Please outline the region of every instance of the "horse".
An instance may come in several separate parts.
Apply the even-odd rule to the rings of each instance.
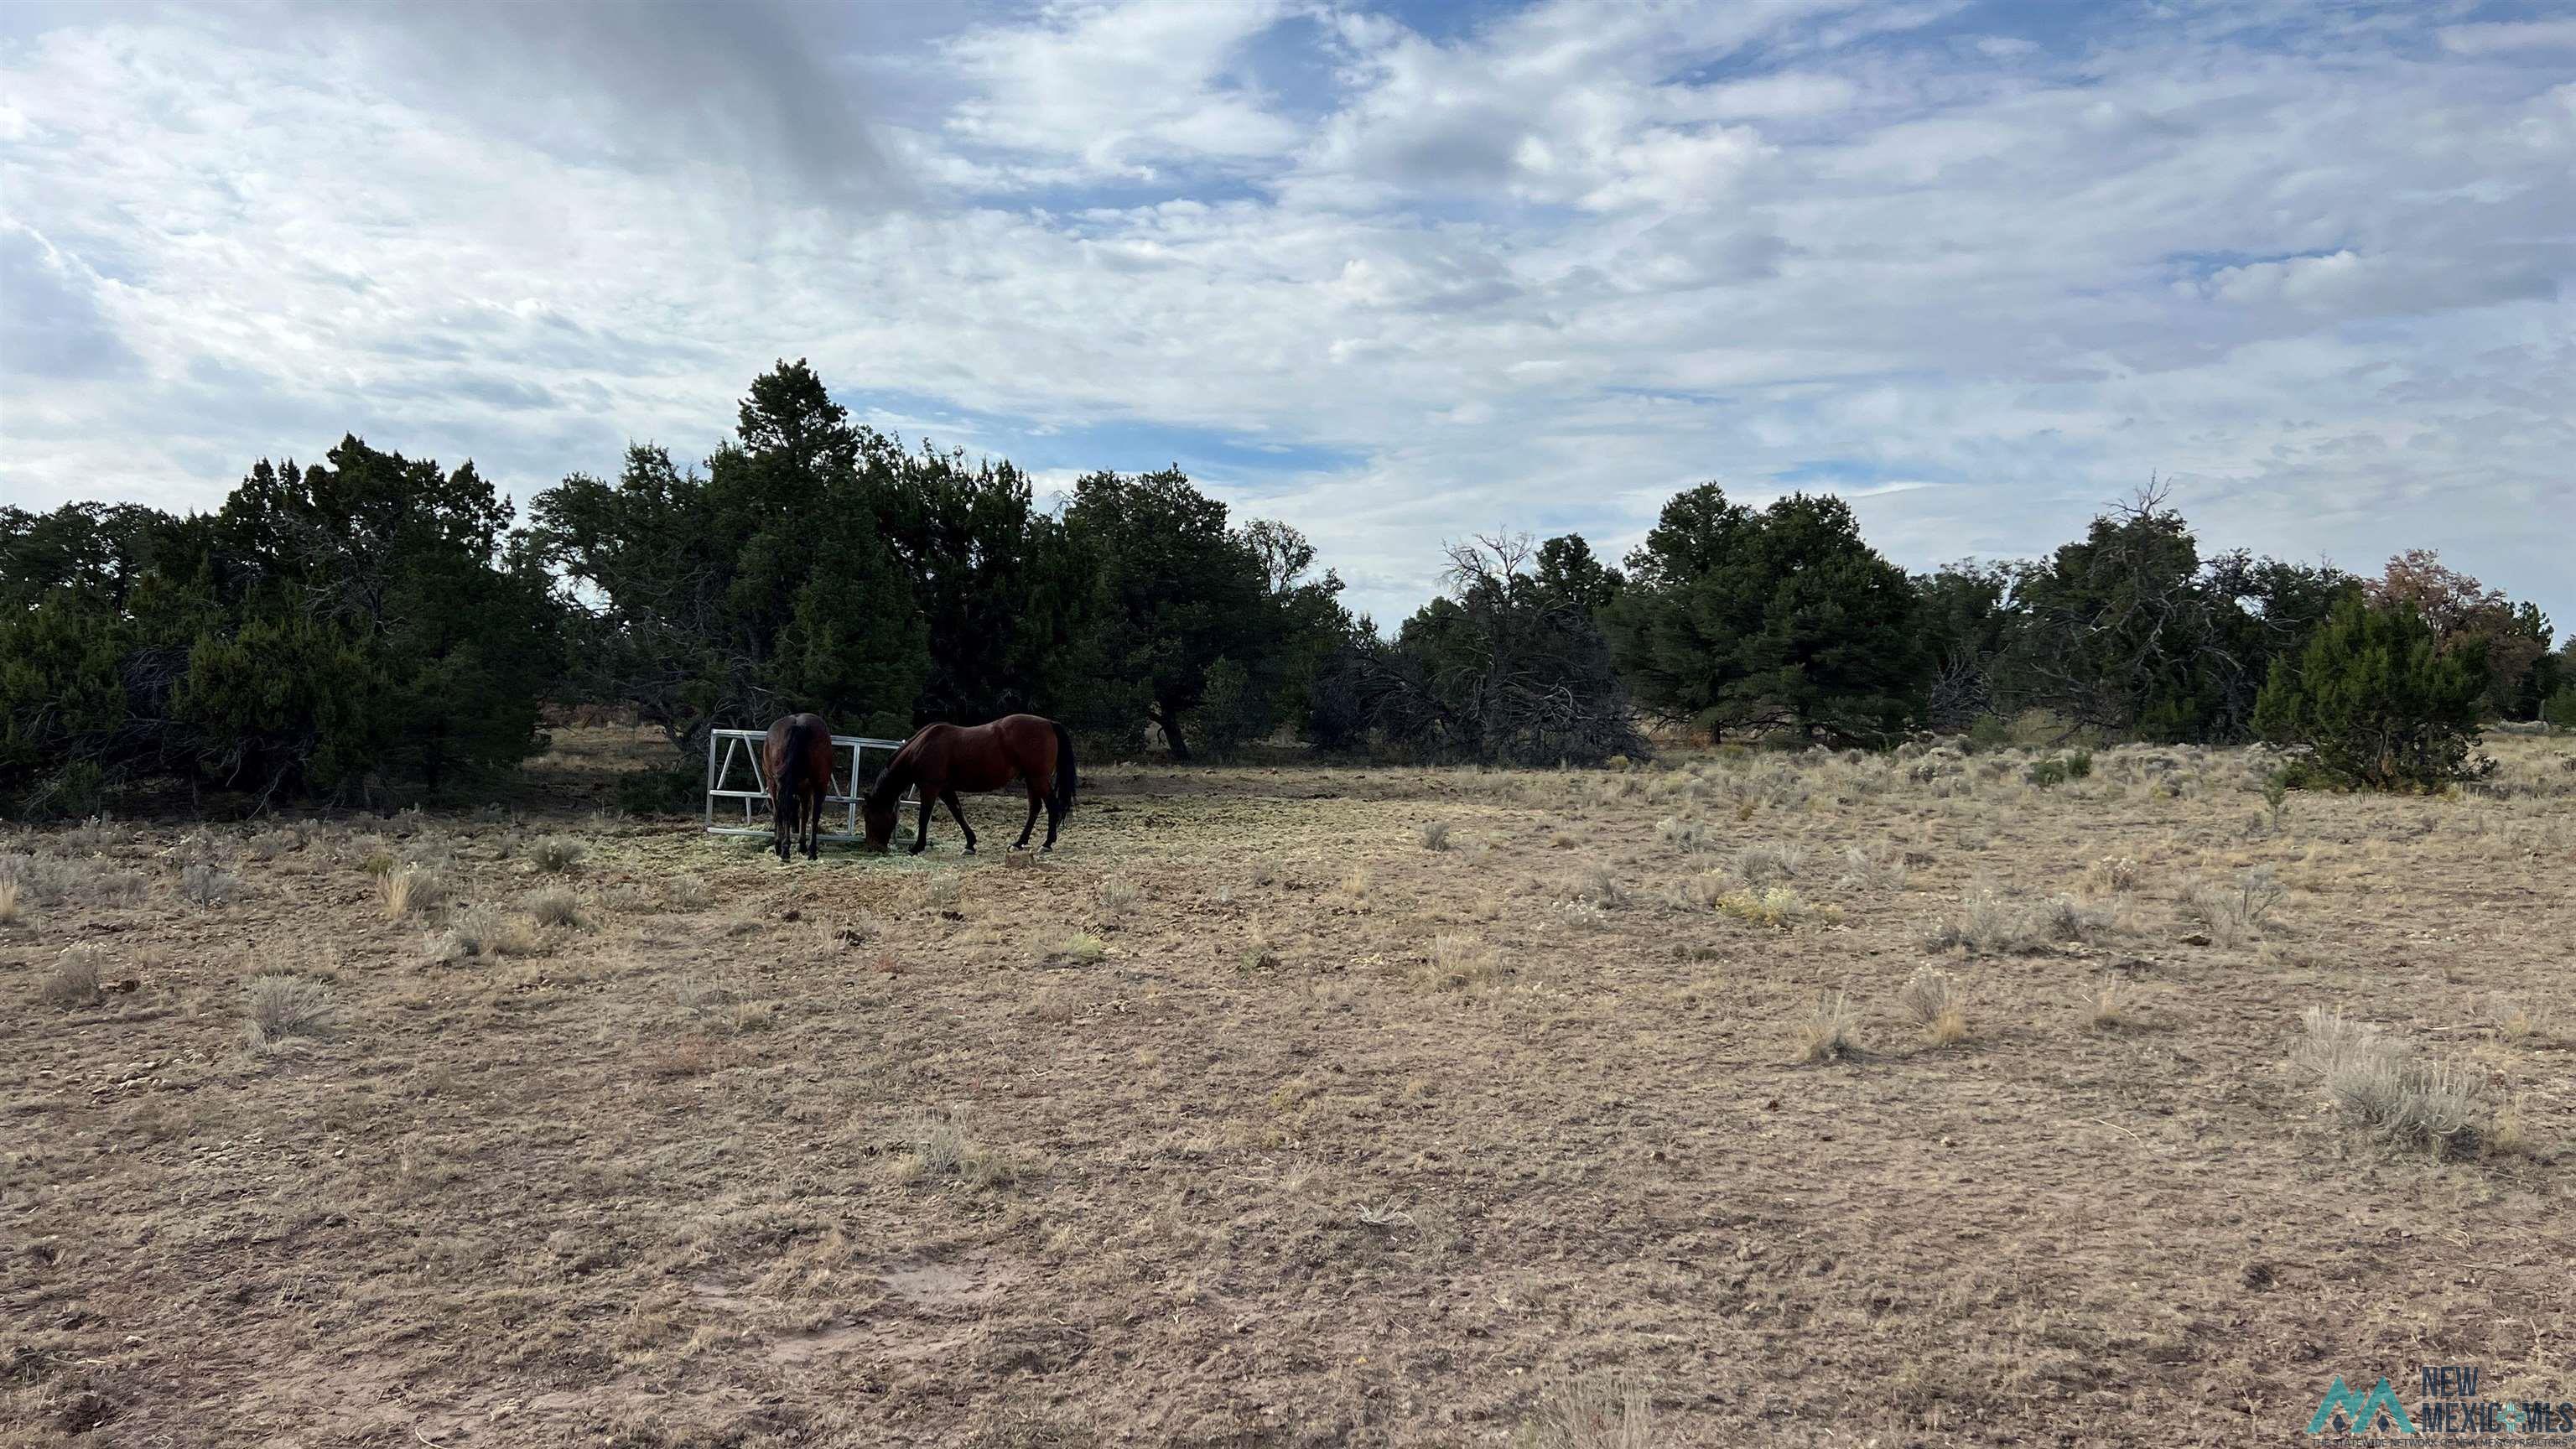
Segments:
[[[801,849],[809,861],[817,857],[816,840],[824,799],[830,792],[834,753],[832,730],[822,718],[808,712],[781,717],[768,728],[762,747],[762,763],[772,807],[775,849],[782,864],[788,861],[801,831]]]
[[[1026,849],[1042,804],[1047,812],[1048,830],[1042,850],[1052,851],[1063,819],[1075,802],[1077,774],[1072,738],[1065,725],[1039,716],[1015,714],[972,728],[936,722],[915,733],[900,749],[865,797],[862,811],[868,848],[887,851],[897,820],[897,803],[906,786],[917,786],[920,811],[912,855],[925,850],[933,800],[943,802],[965,836],[965,851],[973,854],[977,837],[962,815],[958,792],[999,790],[1015,777],[1026,783],[1029,814],[1013,850]]]

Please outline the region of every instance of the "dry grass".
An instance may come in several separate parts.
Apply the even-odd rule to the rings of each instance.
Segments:
[[[1445,990],[1470,991],[1492,985],[1502,978],[1503,971],[1497,953],[1479,937],[1462,933],[1443,933],[1435,937],[1428,952],[1427,977],[1430,984]]]
[[[1010,1185],[1018,1176],[1018,1168],[1009,1155],[978,1141],[972,1131],[970,1115],[963,1109],[953,1109],[944,1115],[923,1115],[911,1126],[909,1154],[898,1160],[897,1174],[900,1179],[913,1182],[953,1180],[971,1189],[985,1189]]]
[[[1450,850],[1452,830],[1450,823],[1444,820],[1430,820],[1422,823],[1419,829],[1419,837],[1424,848],[1437,853]]]
[[[1897,1004],[1911,1022],[1923,1031],[1928,1042],[1936,1046],[1951,1046],[1966,1040],[1965,996],[1953,975],[1928,964],[1917,969],[1896,992]]]
[[[2085,1003],[2085,1019],[2088,1029],[2097,1032],[2110,1032],[2135,1023],[2135,1011],[2138,995],[2136,987],[2124,978],[2107,975],[2098,982]]]
[[[202,908],[209,908],[230,902],[240,895],[242,888],[240,877],[231,871],[204,864],[190,864],[183,869],[180,890],[182,898]]]
[[[22,883],[15,879],[0,879],[0,925],[15,924],[23,918],[26,912],[25,892]]]
[[[1840,921],[1839,907],[1810,903],[1792,889],[1781,885],[1766,888],[1735,891],[1722,895],[1715,902],[1715,909],[1724,915],[1756,924],[1784,929],[1808,922],[1830,924]]]
[[[0,1096],[10,1339],[0,1343],[0,1443],[866,1444],[1265,1443],[1947,1445],[1980,1435],[2201,1449],[2298,1438],[2324,1376],[2476,1362],[2508,1388],[2557,1382],[2565,1363],[2546,1288],[2566,1260],[2576,1109],[2555,943],[2576,936],[2576,793],[2550,739],[2503,740],[2496,789],[2437,799],[2302,794],[2277,833],[2245,834],[2255,754],[2099,748],[2090,779],[2033,791],[2024,754],[1689,751],[1621,772],[1101,765],[1047,870],[940,846],[921,858],[834,849],[797,870],[682,821],[581,823],[620,771],[666,752],[583,757],[602,732],[565,728],[506,825],[430,809],[255,857],[238,829],[155,822],[73,833],[0,825],[0,879],[19,880],[28,915],[0,933]],[[2373,1012],[2422,1053],[2341,1096],[2284,1064],[2310,1001]],[[2190,941],[2180,886],[2269,867],[2290,892],[2242,945]],[[1752,844],[1802,856],[1775,888],[1840,904],[1839,922],[1773,930],[1716,911]],[[288,971],[327,996],[345,1030],[243,1052],[245,979]],[[1984,892],[2049,948],[1934,955],[1923,929]],[[421,939],[493,907],[546,954],[424,961]],[[447,903],[387,920],[360,860],[380,848],[449,885]],[[184,864],[231,867],[246,888],[219,912],[183,905]],[[559,831],[589,845],[576,879],[531,875],[524,841]],[[51,1008],[39,988],[77,942],[109,980]],[[589,928],[537,927],[529,894],[575,883]],[[50,1416],[95,1391],[114,1417],[76,1437]],[[2099,938],[2045,940],[2062,894]],[[2495,1104],[2465,1158],[2459,1093]],[[1114,918],[1094,896],[1111,875],[1146,888]],[[1108,943],[1090,966],[1055,951],[1074,932]],[[2124,888],[2088,867],[2133,861]]]
[[[559,874],[571,871],[585,856],[588,848],[581,840],[568,836],[554,835],[540,838],[528,847],[527,856],[532,867],[541,873]]]
[[[255,1051],[273,1051],[300,1041],[329,1039],[339,1032],[339,1015],[326,986],[299,976],[273,974],[254,977],[245,986],[243,1015],[246,1044]]]
[[[445,901],[448,891],[446,879],[434,871],[420,867],[402,867],[390,871],[379,877],[379,898],[384,916],[389,919],[396,919],[433,910]]]
[[[2194,881],[2185,887],[2184,902],[2185,912],[2219,940],[2231,944],[2264,930],[2287,891],[2267,864],[2242,871],[2226,886]]]
[[[1669,1442],[1658,1430],[1649,1395],[1643,1388],[1598,1381],[1554,1388],[1542,1396],[1534,1414],[1515,1428],[1510,1441],[1512,1449],[1658,1449]]]
[[[530,892],[522,901],[522,910],[540,926],[573,929],[580,929],[589,924],[580,899],[572,891],[557,887]]]
[[[451,912],[443,929],[432,936],[429,948],[430,959],[447,964],[477,959],[530,955],[542,948],[529,922],[485,904]]]
[[[1934,926],[1923,939],[1929,949],[1970,954],[2027,954],[2045,951],[2057,943],[2093,943],[2108,934],[2114,925],[2109,913],[2071,896],[2059,895],[2036,901],[2013,900],[1990,890],[1970,891],[1957,911]]]
[[[1144,900],[1144,893],[1141,887],[1133,881],[1121,876],[1112,876],[1102,880],[1096,889],[1095,897],[1102,911],[1114,917],[1132,914]]]
[[[1739,854],[1736,868],[1738,877],[1749,887],[1758,890],[1773,883],[1796,877],[1804,865],[1804,851],[1799,848],[1757,844],[1745,847]]]
[[[1823,1063],[1841,1059],[1857,1050],[1858,1015],[1848,1003],[1846,992],[1819,993],[1814,1005],[1792,1025],[1793,1060],[1802,1063]]]
[[[2293,1053],[2293,1064],[2319,1084],[2345,1118],[2391,1147],[2451,1158],[2471,1157],[2492,1133],[2496,1112],[2475,1072],[2449,1062],[2426,1061],[2373,1025],[2349,1020],[2339,1012],[2311,1006],[2302,1017],[2302,1037]]]
[[[38,980],[35,990],[36,999],[45,1006],[68,1010],[96,1005],[104,999],[103,974],[104,956],[98,947],[83,945],[66,950]]]

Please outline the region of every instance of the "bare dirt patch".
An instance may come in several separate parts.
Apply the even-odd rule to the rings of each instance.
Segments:
[[[0,1444],[1557,1443],[1591,1408],[1666,1443],[2289,1442],[2329,1381],[2472,1363],[2512,1394],[2576,1390],[2563,1266],[2576,1258],[2576,1014],[2563,1007],[2576,914],[2576,780],[2567,740],[2511,739],[2494,789],[2447,800],[2294,796],[2276,824],[2260,798],[2258,757],[2187,750],[2104,750],[2090,778],[2034,789],[2021,756],[1714,756],[1624,772],[1100,768],[1056,855],[1031,868],[961,854],[944,820],[920,860],[834,852],[793,866],[682,824],[590,814],[636,734],[563,730],[564,773],[527,807],[259,828],[119,824],[0,837],[21,902],[0,940]],[[2400,1151],[2297,1065],[2310,1006],[2377,1028],[2479,1098],[2474,1151]],[[380,879],[403,868],[436,875],[439,901],[390,913]],[[1849,1014],[1831,1053],[1805,1050],[1801,1027],[1828,998]],[[507,947],[463,955],[443,943],[464,924]],[[329,1029],[278,1030],[290,999]],[[979,827],[1019,807],[970,800]]]

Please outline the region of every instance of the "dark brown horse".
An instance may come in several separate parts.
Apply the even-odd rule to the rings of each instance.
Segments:
[[[775,847],[780,860],[786,862],[801,832],[801,849],[808,860],[816,858],[816,841],[824,798],[830,793],[834,751],[832,732],[824,720],[808,712],[777,719],[767,730],[762,751],[763,771],[772,806]]]
[[[1026,784],[1030,813],[1014,849],[1027,847],[1041,804],[1047,810],[1048,830],[1043,849],[1051,850],[1062,822],[1075,800],[1077,773],[1071,734],[1062,724],[1037,716],[1017,713],[973,728],[941,723],[925,726],[906,742],[865,797],[862,811],[869,848],[886,850],[897,822],[897,805],[906,786],[917,786],[920,814],[911,854],[924,851],[933,801],[943,801],[964,834],[966,853],[974,853],[976,836],[963,818],[958,792],[998,790],[1017,777]]]

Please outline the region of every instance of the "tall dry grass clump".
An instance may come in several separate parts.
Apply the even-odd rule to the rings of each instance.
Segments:
[[[241,890],[241,880],[234,872],[206,864],[190,864],[183,869],[180,890],[183,898],[198,906],[208,908],[228,902],[238,896]]]
[[[16,879],[0,878],[0,925],[14,924],[23,918],[26,908],[22,884]]]
[[[555,835],[541,838],[529,846],[528,859],[539,872],[550,874],[560,874],[571,870],[586,854],[586,847],[579,839],[569,836]]]
[[[2473,1154],[2493,1130],[2495,1113],[2480,1079],[2471,1071],[2447,1062],[2428,1062],[2375,1026],[2349,1020],[2339,1012],[2311,1006],[2302,1017],[2302,1037],[2293,1054],[2293,1064],[2317,1082],[2345,1117],[2387,1145],[2453,1159]]]
[[[1911,1022],[1923,1031],[1928,1041],[1935,1046],[1950,1046],[1966,1039],[1965,997],[1954,976],[1928,964],[1918,968],[1896,992],[1897,1004]]]
[[[253,978],[245,988],[245,1040],[254,1051],[274,1050],[298,1039],[327,1039],[338,1031],[339,1019],[326,988],[320,983],[298,976],[270,974]]]
[[[587,923],[579,898],[570,890],[558,886],[532,892],[522,901],[522,907],[533,920],[542,926],[579,929]]]
[[[1510,1449],[1654,1449],[1666,1442],[1656,1428],[1649,1395],[1641,1388],[1608,1383],[1592,1383],[1559,1387],[1543,1397],[1534,1416],[1514,1429]]]
[[[2057,942],[2091,943],[2111,931],[2111,914],[2064,894],[2036,902],[2013,901],[1992,891],[1969,892],[1956,912],[1927,931],[1924,944],[1930,949],[1975,954],[2026,954],[2044,951]]]
[[[1793,1024],[1792,1039],[1795,1060],[1801,1063],[1822,1063],[1836,1060],[1857,1050],[1858,1017],[1843,992],[1820,993],[1812,1008]]]
[[[435,872],[422,867],[406,866],[389,870],[378,878],[378,891],[384,914],[389,920],[431,910],[443,902],[447,893],[445,879]]]
[[[104,999],[102,976],[103,953],[96,946],[80,945],[65,951],[52,968],[38,980],[34,991],[41,1004],[68,1011],[96,1005]]]

